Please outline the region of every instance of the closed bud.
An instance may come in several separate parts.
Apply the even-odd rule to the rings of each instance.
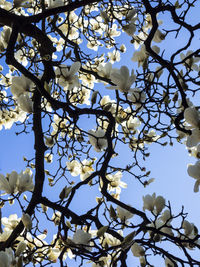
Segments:
[[[30,215],[26,213],[23,213],[22,218],[21,219],[24,225],[27,230],[31,230],[32,226],[32,221]]]
[[[21,241],[18,245],[16,249],[16,253],[15,251],[16,256],[20,256],[21,253],[25,250],[27,245],[26,244],[24,241]]]

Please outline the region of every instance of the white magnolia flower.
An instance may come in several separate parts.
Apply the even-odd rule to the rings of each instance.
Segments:
[[[99,50],[98,49],[101,44],[96,38],[89,36],[87,46],[88,48],[93,50],[95,51]]]
[[[138,67],[143,66],[143,65],[146,61],[146,60],[148,57],[148,55],[146,51],[145,45],[142,45],[140,51],[135,51],[132,58],[130,59],[134,62],[138,62]]]
[[[19,242],[19,244],[17,246],[15,253],[16,256],[20,256],[21,253],[26,249],[27,245],[24,241],[23,241]]]
[[[79,81],[77,76],[75,75],[79,70],[81,66],[80,62],[75,62],[71,65],[70,69],[65,65],[60,65],[60,66],[56,68],[55,72],[56,76],[56,82],[60,84],[60,85],[64,87],[64,89],[69,90],[73,89],[75,87],[79,87]]]
[[[156,196],[154,192],[152,196],[150,195],[149,194],[144,197],[143,198],[143,211],[147,210],[146,209],[150,211],[153,211],[154,209],[154,205]]]
[[[192,232],[194,228],[194,224],[189,222],[186,220],[184,220],[182,226],[182,227],[184,230],[184,234],[187,236],[189,236]]]
[[[11,32],[11,28],[7,26],[4,26],[3,29],[3,31],[1,31],[0,40],[0,51],[2,51],[7,48],[8,43],[10,38]]]
[[[14,262],[14,256],[13,252],[11,248],[6,248],[5,251],[0,251],[0,259],[1,267],[10,267],[12,266],[12,262]]]
[[[89,141],[90,143],[94,148],[96,152],[100,152],[105,148],[107,147],[107,140],[105,136],[105,131],[102,129],[98,129],[100,130],[92,130],[88,131],[89,135]]]
[[[154,203],[156,209],[156,213],[158,214],[164,209],[165,205],[165,199],[161,196],[157,196]]]
[[[12,214],[7,218],[8,217],[3,217],[1,220],[1,221],[4,226],[4,230],[5,232],[9,231],[8,232],[13,230],[17,226],[20,221],[20,218],[18,218],[17,214]]]
[[[114,52],[108,52],[108,57],[110,61],[111,64],[112,62],[112,64],[116,62],[116,61],[119,62],[120,60],[120,52],[117,50],[112,51]]]
[[[20,172],[20,174],[18,176],[18,183],[17,187],[19,192],[21,193],[27,191],[33,191],[34,187],[33,182],[33,175],[31,170],[27,168],[25,171]]]
[[[195,128],[196,129],[192,129],[192,133],[191,135],[187,137],[186,146],[189,148],[191,148],[197,145],[200,141],[200,130]]]
[[[17,101],[18,103],[20,108],[24,111],[28,113],[32,113],[33,111],[33,102],[30,97],[29,93],[28,92],[26,93],[20,94],[18,98],[17,97]]]
[[[126,16],[126,20],[131,21],[135,16],[136,18],[137,10],[136,12],[135,8],[133,8],[129,10]]]
[[[23,66],[27,66],[28,64],[27,55],[27,51],[23,48],[22,47],[15,53],[15,57]]]
[[[158,29],[154,35],[153,41],[157,43],[158,43],[162,42],[165,38],[165,34],[164,34]]]
[[[55,142],[55,140],[51,135],[50,137],[44,136],[45,140],[45,145],[50,148],[54,146]]]
[[[169,222],[167,224],[164,222],[159,218],[157,219],[156,219],[155,223],[153,222],[147,226],[152,227],[158,229],[163,233],[167,234],[168,235],[174,236],[174,233],[172,232],[171,225]],[[163,235],[156,235],[155,238],[156,238],[155,241],[157,241],[161,240],[162,236]],[[149,235],[152,236],[152,231],[149,231]]]
[[[61,252],[59,248],[50,248],[48,254],[48,259],[55,263],[56,263],[59,256],[60,256]]]
[[[47,153],[46,153],[44,157],[47,163],[52,163],[53,161],[53,154]]]
[[[27,230],[31,230],[32,226],[32,220],[29,214],[25,213],[24,212],[21,219],[24,225]]]
[[[128,96],[128,100],[132,102],[136,107],[140,107],[142,104],[143,103],[145,102],[146,98],[146,94],[138,88],[133,88],[135,89],[130,89],[129,92]]]
[[[22,94],[23,94],[27,91],[29,91],[33,83],[32,82],[32,81],[23,75],[22,76],[16,77],[12,77],[12,80],[11,91],[14,96],[18,97]]]
[[[76,244],[88,245],[88,244],[91,239],[91,234],[86,232],[81,229],[77,229],[73,236],[73,240],[72,241]]]
[[[83,181],[89,177],[90,175],[94,170],[92,166],[94,162],[92,161],[90,161],[86,159],[84,159],[81,163],[80,178]]]
[[[18,178],[18,174],[14,171],[13,172],[12,171],[10,175],[9,173],[7,178],[1,174],[0,175],[0,190],[5,191],[5,193],[10,194],[12,194],[16,192],[16,187]]]
[[[74,176],[78,176],[80,174],[81,170],[81,166],[80,162],[79,162],[76,160],[72,160],[71,162],[67,162],[66,165],[67,165],[67,169],[69,170],[71,175]]]
[[[126,221],[134,216],[134,214],[127,210],[119,206],[117,206],[117,215],[120,219],[122,221]]]
[[[133,36],[133,34],[134,34],[136,30],[136,26],[134,21],[132,22],[131,22],[123,26],[122,28],[129,36]]]
[[[169,209],[165,210],[162,214],[160,218],[164,223],[169,222],[173,219],[169,219],[171,218],[171,214],[169,210],[167,210]]]
[[[111,81],[116,85],[112,86],[106,88],[111,89],[117,89],[121,91],[122,92],[127,92],[131,89],[130,88],[134,81],[135,83],[136,75],[135,77],[133,69],[130,76],[129,74],[129,70],[126,66],[122,66],[120,69],[120,70],[115,71],[111,73]]]
[[[118,30],[118,25],[116,24],[112,24],[112,27],[107,27],[104,34],[105,37],[110,37],[110,38],[119,36],[120,34],[121,36],[121,32],[119,31]]]
[[[110,174],[106,175],[106,178],[111,182],[108,185],[108,190],[112,192],[113,191],[114,191],[118,194],[122,193],[121,192],[121,187],[123,188],[127,188],[127,184],[125,182],[121,181],[122,176],[122,172],[119,171],[114,174]]]
[[[112,64],[109,62],[105,63],[103,63],[98,66],[98,75],[102,77],[107,78],[109,79],[111,75],[112,71]]]
[[[194,106],[190,107],[189,107],[185,109],[184,113],[184,117],[187,123],[194,127],[195,128],[199,128],[200,126],[200,114]]]
[[[149,194],[144,197],[143,198],[143,210],[145,211],[146,209],[152,212],[155,211],[156,214],[158,214],[162,211],[165,206],[165,199],[161,196],[156,197],[156,195],[154,192],[152,196],[150,195]]]
[[[144,256],[145,252],[144,248],[140,246],[136,241],[131,247],[131,250],[134,256],[137,257]]]
[[[194,187],[194,192],[198,192],[199,191],[200,179],[200,161],[197,161],[194,165],[192,164],[188,164],[188,168],[187,169],[188,175],[194,178],[195,180],[196,178],[196,181]]]

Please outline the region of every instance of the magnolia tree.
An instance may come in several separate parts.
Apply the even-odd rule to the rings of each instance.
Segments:
[[[90,266],[94,267],[113,266],[131,266],[127,263],[130,258],[142,266],[152,266],[154,257],[158,258],[159,266],[199,266],[200,235],[196,226],[187,219],[187,215],[182,208],[176,215],[169,201],[158,193],[141,195],[141,205],[138,209],[134,204],[121,201],[120,197],[126,190],[125,176],[135,180],[148,191],[148,185],[154,181],[149,175],[151,171],[145,169],[143,161],[149,156],[148,147],[154,143],[164,146],[179,142],[186,146],[190,154],[197,158],[196,164],[188,164],[188,175],[195,179],[194,192],[198,191],[200,182],[200,113],[194,99],[198,94],[200,82],[200,49],[195,47],[200,27],[199,20],[195,21],[198,5],[198,0],[160,1],[146,0],[140,1],[118,0],[114,1],[80,0],[69,1],[61,0],[17,0],[13,1],[0,0],[0,23],[1,27],[0,44],[1,69],[0,86],[0,127],[1,131],[17,127],[16,143],[19,135],[34,135],[33,157],[29,158],[24,155],[24,169],[20,172],[0,173],[1,207],[0,260],[2,266]],[[8,213],[11,203],[17,212],[5,217],[4,210]]]

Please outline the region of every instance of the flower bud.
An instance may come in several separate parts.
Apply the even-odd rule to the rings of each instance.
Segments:
[[[22,218],[21,219],[24,225],[27,230],[31,230],[32,226],[32,221],[30,215],[26,213],[23,213]]]

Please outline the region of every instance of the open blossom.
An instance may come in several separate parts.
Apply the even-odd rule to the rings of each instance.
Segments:
[[[31,87],[33,83],[32,82],[32,81],[23,75],[22,76],[16,77],[12,77],[12,80],[11,91],[14,96],[18,97],[22,94],[28,91]]]
[[[88,245],[88,244],[91,239],[91,234],[86,232],[81,229],[77,229],[73,236],[73,237],[72,241],[76,244]]]
[[[6,177],[1,174],[0,175],[0,190],[5,191],[5,193],[9,194],[13,194],[19,192],[21,193],[27,191],[33,191],[34,186],[33,183],[32,179],[33,177],[32,172],[29,170],[31,169],[26,169],[23,173],[23,171],[19,174],[16,173],[18,172],[13,171],[9,174],[7,174],[7,177]]]
[[[192,134],[187,137],[186,146],[189,148],[191,148],[197,145],[200,141],[200,130],[196,128],[191,130]]]
[[[11,32],[11,28],[6,26],[4,26],[3,29],[3,31],[1,31],[0,38],[0,50],[2,51],[7,48],[8,43],[10,38]]]
[[[167,223],[163,222],[159,217],[158,219],[155,220],[157,221],[150,223],[152,224],[148,224],[148,226],[154,228],[158,229],[163,233],[173,236],[174,234],[171,228],[171,224],[169,222]],[[162,236],[162,234],[161,236],[160,234],[155,236],[155,241],[157,241],[161,240]],[[149,235],[152,236],[153,231],[149,231]]]
[[[81,170],[81,165],[78,161],[74,160],[70,161],[72,162],[67,162],[66,165],[67,165],[67,169],[69,170],[71,175],[74,176],[78,176],[80,174]]]
[[[146,94],[138,88],[133,88],[135,89],[130,89],[129,92],[128,96],[128,100],[132,102],[136,107],[140,107],[142,104],[143,103],[145,102],[146,98]]]
[[[55,142],[55,140],[51,135],[50,137],[44,136],[45,140],[45,145],[50,148],[54,146]]]
[[[131,22],[123,26],[123,30],[130,36],[134,36],[132,35],[134,34],[136,30],[136,26],[134,21],[132,22]]]
[[[24,111],[28,113],[32,113],[33,111],[33,101],[32,101],[28,92],[22,94],[21,93],[17,99],[17,103],[18,102],[20,108]]]
[[[22,242],[19,242],[18,246],[17,244],[16,253],[15,251],[16,256],[20,256],[21,253],[26,249],[27,245],[24,241],[20,241]]]
[[[131,246],[131,250],[134,256],[137,257],[144,256],[145,252],[146,251],[142,248],[144,247],[142,247],[136,242]]]
[[[110,63],[112,63],[112,64],[116,62],[116,61],[119,62],[120,60],[120,52],[117,50],[112,51],[114,52],[108,52],[108,58],[110,59]]]
[[[127,184],[125,182],[121,181],[122,176],[122,172],[119,171],[114,174],[110,174],[106,175],[106,177],[109,181],[110,183],[108,185],[108,190],[112,192],[113,191],[117,192],[116,193],[116,194],[120,194],[121,192],[121,187],[123,188],[127,188]]]
[[[93,165],[93,161],[90,161],[86,159],[84,159],[81,163],[80,175],[80,179],[83,181],[89,177],[90,175],[94,170],[92,166]]]
[[[130,88],[134,81],[135,83],[136,75],[135,77],[133,69],[130,76],[129,71],[129,70],[126,66],[122,66],[119,70],[111,73],[111,81],[116,85],[112,86],[106,88],[111,89],[117,89],[121,91],[122,92],[127,92],[131,89]]]
[[[8,232],[13,230],[17,226],[20,221],[20,218],[18,218],[17,214],[12,214],[7,218],[8,217],[3,217],[1,220],[2,225],[4,225],[4,230],[5,232],[9,231]]]
[[[194,224],[189,222],[186,220],[184,220],[183,223],[182,227],[184,230],[184,234],[187,236],[189,236],[192,232],[194,228]]]
[[[200,179],[200,161],[197,161],[194,165],[192,164],[188,164],[188,170],[187,168],[188,175],[194,178],[195,180],[196,178],[196,181],[194,187],[194,192],[198,192],[199,191]]]
[[[134,216],[134,214],[127,210],[119,206],[117,206],[117,215],[120,219],[122,221],[126,221]]]
[[[162,213],[160,218],[164,223],[169,222],[173,219],[169,219],[171,218],[171,214],[169,210],[168,209],[166,210]]]
[[[102,77],[107,78],[109,79],[111,75],[112,71],[112,64],[109,62],[105,63],[103,63],[98,66],[98,75]]]
[[[187,123],[191,125],[191,126],[195,128],[199,128],[200,126],[200,114],[194,106],[190,107],[189,107],[185,109],[184,113],[184,117]]]
[[[0,262],[2,267],[9,267],[13,266],[12,263],[13,263],[15,258],[14,259],[14,255],[13,252],[11,248],[6,248],[5,251],[0,251]]]
[[[138,62],[138,67],[143,66],[143,65],[148,57],[148,55],[146,51],[145,45],[142,45],[140,51],[135,51],[132,58],[130,59],[134,62]]]
[[[79,83],[78,76],[75,75],[79,70],[81,66],[80,62],[75,62],[71,65],[70,69],[65,65],[60,65],[60,66],[56,68],[55,72],[56,76],[57,80],[56,78],[57,83],[64,87],[64,89],[69,90],[73,89],[75,87],[79,87]]]
[[[91,130],[87,133],[89,133],[89,141],[90,143],[94,148],[96,152],[100,152],[105,148],[107,147],[107,140],[105,136],[105,131],[102,129],[101,129],[94,131],[95,130]]]
[[[20,193],[27,191],[33,191],[34,187],[33,182],[33,175],[31,170],[27,168],[26,170],[21,172],[18,176],[18,184],[17,188]]]
[[[11,171],[11,175],[10,173],[7,178],[1,174],[0,175],[0,190],[5,191],[5,193],[10,194],[12,194],[16,192],[16,188],[17,184],[18,175],[14,170],[12,173]]]
[[[162,211],[165,206],[165,199],[161,196],[156,197],[156,195],[154,192],[152,196],[150,195],[149,194],[144,197],[143,198],[143,210],[145,211],[146,209],[152,212],[155,210],[156,214],[158,214]]]

